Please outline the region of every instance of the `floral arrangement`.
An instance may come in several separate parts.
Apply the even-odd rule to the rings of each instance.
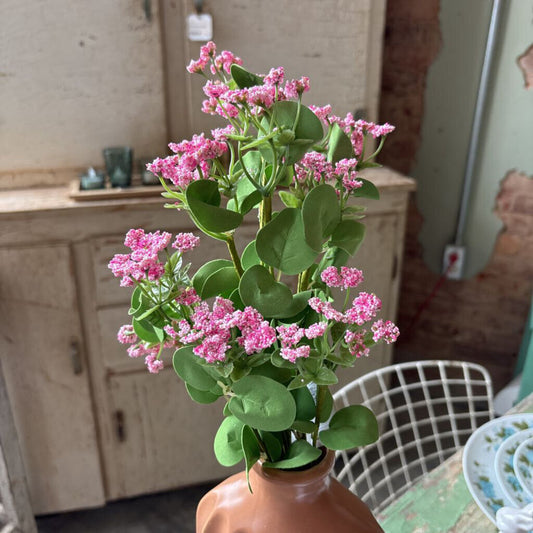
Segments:
[[[376,187],[358,174],[362,168],[377,166],[373,161],[393,127],[334,115],[330,107],[304,106],[301,98],[309,89],[309,78],[284,81],[284,68],[274,68],[266,75],[257,75],[242,68],[242,60],[226,50],[217,55],[215,43],[203,45],[199,59],[190,63],[187,71],[205,76],[203,111],[226,119],[228,126],[211,131],[211,139],[202,134],[169,146],[174,155],[154,161],[146,167],[160,179],[169,208],[185,210],[198,229],[208,237],[227,243],[228,255],[205,263],[193,273],[185,262],[187,253],[198,245],[199,237],[191,233],[145,232],[142,228],[128,231],[124,244],[132,251],[116,255],[108,265],[124,287],[133,287],[130,314],[133,321],[119,330],[118,341],[127,344],[129,357],[144,357],[149,371],[157,374],[163,367],[164,349],[173,349],[172,365],[194,401],[206,404],[225,398],[224,417],[214,439],[214,451],[221,465],[232,466],[244,458],[247,471],[260,458],[264,467],[287,469],[307,467],[320,459],[323,448],[338,450],[369,444],[378,438],[377,420],[369,409],[356,405],[334,411],[330,386],[337,382],[336,370],[351,366],[378,342],[394,343],[399,333],[394,323],[376,318],[382,302],[372,293],[352,291],[364,280],[362,271],[346,265],[364,238],[363,209],[350,198],[380,198]],[[258,221],[256,236],[243,250],[238,250],[234,239],[244,221],[255,216]],[[368,138],[381,139],[375,152],[367,156]],[[333,294],[341,292],[343,303],[334,302]]]

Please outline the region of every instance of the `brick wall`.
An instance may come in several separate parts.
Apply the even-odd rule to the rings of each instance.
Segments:
[[[503,177],[501,189],[495,201],[495,213],[505,225],[497,240],[491,260],[484,270],[470,280],[457,281],[444,279],[428,269],[423,260],[418,237],[423,222],[412,200],[409,211],[398,323],[402,333],[396,346],[395,357],[397,361],[438,358],[474,361],[485,365],[491,373],[497,391],[511,379],[533,290],[533,179],[514,171]],[[413,165],[419,144],[427,70],[435,58],[440,46],[439,0],[396,0],[388,3],[385,39],[380,115],[382,120],[395,124],[398,130],[390,136],[380,162],[408,175]]]

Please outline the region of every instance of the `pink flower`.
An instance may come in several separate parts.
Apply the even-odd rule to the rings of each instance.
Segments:
[[[149,372],[152,373],[157,374],[163,369],[164,365],[162,361],[158,359],[156,354],[151,353],[145,357],[145,363],[147,367]]]
[[[336,267],[330,266],[325,269],[321,274],[321,278],[324,283],[329,287],[339,287],[344,283]]]
[[[215,74],[217,70],[220,71],[224,70],[225,72],[229,74],[231,70],[231,67],[233,64],[242,65],[242,59],[236,56],[230,51],[223,50],[220,55],[215,58],[214,63],[211,67],[212,74]]]
[[[375,317],[377,313],[381,308],[381,301],[374,294],[370,294],[362,291],[353,301],[351,308],[347,310],[344,316],[345,323],[361,325]]]
[[[279,338],[283,346],[293,346],[297,344],[303,337],[305,333],[305,330],[301,328],[296,324],[292,324],[287,326],[281,325],[276,328],[279,334]]]
[[[195,289],[192,287],[188,287],[183,289],[181,293],[176,297],[176,303],[187,306],[191,306],[195,304],[200,302],[201,300]]]
[[[308,339],[312,339],[323,336],[326,330],[327,330],[328,324],[327,322],[318,322],[311,325],[305,329],[305,335]]]
[[[360,284],[364,279],[362,271],[356,268],[343,266],[345,267],[341,267],[341,271],[340,275],[342,280],[342,285],[344,289],[353,288]]]
[[[193,249],[199,244],[200,238],[196,236],[192,233],[180,233],[176,235],[176,237],[174,242],[171,247],[176,249],[182,253],[189,251]]]
[[[279,67],[277,68],[271,68],[269,74],[264,77],[264,81],[265,85],[280,85],[284,80],[284,67]]]
[[[380,340],[384,340],[388,344],[395,342],[398,337],[400,333],[398,328],[395,324],[390,321],[385,322],[381,319],[373,323],[371,327],[373,334],[373,339],[376,343]]]
[[[310,351],[310,346],[305,345],[295,348],[285,347],[281,349],[280,353],[283,358],[293,363],[299,358],[305,358],[309,357]]]
[[[286,82],[284,90],[284,93],[287,98],[297,98],[305,92],[309,91],[310,85],[309,78],[304,76],[298,80],[291,80]]]
[[[259,327],[249,330],[239,339],[239,343],[243,345],[247,354],[257,353],[272,346],[276,340],[276,334],[274,328],[271,327],[267,321],[262,321]]]
[[[138,342],[138,338],[133,329],[133,326],[128,324],[121,326],[117,334],[117,338],[120,343],[125,344],[132,344]]]
[[[364,338],[367,330],[362,330],[358,332],[346,331],[344,339],[346,343],[351,354],[357,357],[368,356],[370,352],[369,348],[364,344]]]
[[[331,105],[327,105],[322,107],[318,107],[313,105],[308,106],[315,114],[325,125],[329,125],[329,118],[328,118],[331,113],[332,109]]]

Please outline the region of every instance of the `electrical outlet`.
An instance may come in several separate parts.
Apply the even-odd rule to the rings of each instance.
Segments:
[[[464,246],[447,245],[445,249],[443,260],[443,272],[448,279],[453,279],[457,280],[462,279],[466,250]]]

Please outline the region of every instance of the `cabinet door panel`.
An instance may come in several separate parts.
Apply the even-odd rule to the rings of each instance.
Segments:
[[[223,404],[221,400],[212,405],[198,405],[190,399],[183,384],[170,367],[157,375],[151,375],[146,371],[124,375],[112,376],[109,381],[115,431],[112,453],[108,460],[112,461],[116,479],[110,479],[110,498],[118,498],[179,487],[202,482],[224,478],[233,472],[242,469],[242,465],[229,469],[218,464],[213,451],[213,440],[222,418]]]
[[[0,250],[0,351],[0,355],[27,475],[33,509],[37,514],[104,504],[104,496],[95,426],[91,405],[88,376],[84,361],[70,251],[67,246],[36,246],[38,247]]]

